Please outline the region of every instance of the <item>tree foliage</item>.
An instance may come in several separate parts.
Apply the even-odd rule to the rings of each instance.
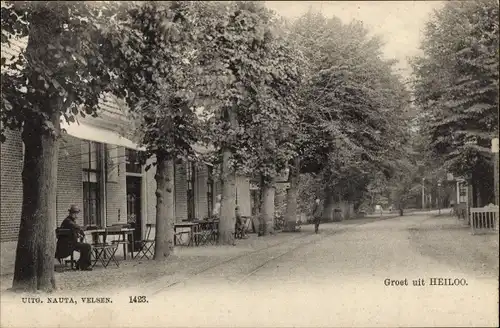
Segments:
[[[498,68],[499,56],[498,1],[482,0],[481,1],[449,2],[440,10],[435,12],[426,26],[424,39],[421,46],[424,55],[415,58],[413,63],[414,71],[416,104],[424,111],[423,132],[429,136],[429,151],[435,156],[442,156],[444,168],[458,175],[469,177],[491,171],[489,148],[491,140],[498,132]]]
[[[172,159],[193,159],[195,154],[192,147],[200,137],[200,129],[194,106],[195,97],[194,84],[196,78],[198,40],[200,31],[197,19],[196,5],[190,2],[175,1],[166,3],[150,2],[130,4],[124,13],[123,20],[120,24],[120,37],[114,40],[119,51],[115,59],[117,63],[121,62],[125,69],[120,70],[119,83],[114,91],[119,96],[125,99],[131,111],[131,115],[139,122],[138,129],[140,140],[147,150],[142,154],[149,158],[154,155]]]
[[[26,2],[16,1],[2,6],[2,45],[9,47],[12,39],[28,39],[27,47],[15,58],[2,58],[2,91],[1,102],[2,138],[4,138],[4,129],[21,129],[26,122],[36,122],[42,133],[57,135],[58,131],[48,119],[52,112],[58,112],[69,122],[74,122],[76,116],[95,115],[101,94],[110,90],[113,78],[110,72],[109,54],[113,54],[109,36],[108,26],[114,19],[112,15],[117,6],[113,3],[104,3],[100,6],[83,2]]]
[[[289,140],[290,127],[296,120],[295,111],[296,91],[301,81],[301,71],[299,67],[300,54],[280,36],[275,14],[257,2],[233,2],[223,5],[217,12],[206,16],[204,43],[202,50],[199,83],[206,90],[199,95],[206,105],[205,111],[212,117],[206,124],[209,131],[207,138],[218,150],[228,146],[233,155],[231,161],[233,169],[237,167],[242,173],[255,172],[255,168],[271,176],[276,173],[275,163],[285,162],[293,148],[283,140]],[[235,124],[231,125],[229,114],[234,115]]]
[[[397,144],[405,139],[405,127],[402,123],[409,99],[409,94],[391,68],[393,63],[382,58],[381,53],[382,43],[377,37],[369,37],[368,30],[359,22],[343,23],[337,18],[328,19],[317,13],[309,12],[294,22],[291,28],[294,39],[310,62],[309,81],[303,91],[303,109],[300,113],[302,124],[300,150],[302,158],[302,171],[322,174],[326,188],[335,188],[337,194],[341,194],[344,199],[352,201],[361,197],[360,191],[364,190],[374,173],[381,170],[390,176],[393,159],[402,154]]]

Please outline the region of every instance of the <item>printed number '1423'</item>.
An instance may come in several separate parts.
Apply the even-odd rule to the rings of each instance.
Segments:
[[[129,296],[129,303],[148,303],[146,296]]]

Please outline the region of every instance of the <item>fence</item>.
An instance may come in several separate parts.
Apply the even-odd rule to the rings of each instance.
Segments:
[[[472,234],[492,232],[498,232],[499,228],[499,206],[487,206],[489,207],[477,208],[470,208],[470,222]]]

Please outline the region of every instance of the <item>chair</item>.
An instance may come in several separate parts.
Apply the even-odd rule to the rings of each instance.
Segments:
[[[209,239],[212,244],[218,244],[219,238],[219,221],[217,220],[212,220],[211,222],[210,220],[211,226],[211,234],[210,239]]]
[[[59,247],[59,240],[66,238],[69,239],[73,238],[73,231],[70,229],[58,228],[55,230],[56,234],[56,238],[58,239],[58,243],[57,247]],[[71,266],[71,270],[76,270],[76,262],[74,259],[74,252],[76,251],[73,246],[72,248],[70,243],[67,244],[73,249],[70,249],[70,255],[62,258],[57,258],[58,262],[63,265],[63,260],[68,257],[70,257],[70,260],[65,260],[64,263],[65,267],[70,261]],[[57,250],[56,248],[56,257],[57,255]]]
[[[191,230],[189,231],[184,230],[180,231],[176,231],[176,229],[174,225],[174,246],[181,245],[186,246],[190,246],[194,241],[190,239],[191,234]],[[187,243],[185,243],[182,236],[184,236],[184,235],[188,236],[189,240]],[[193,237],[194,238],[196,239],[196,232],[194,232]],[[187,220],[183,220],[183,222],[187,222]]]
[[[235,223],[235,227],[234,238],[237,239],[242,239],[243,237],[243,232],[242,225],[237,223]]]
[[[126,248],[129,243],[124,237],[123,235],[119,235],[118,239],[116,240],[111,241],[111,243],[119,245],[123,245],[123,249],[124,255],[127,250]],[[128,224],[111,224],[113,225],[107,227],[106,229],[109,231],[119,231],[122,229],[126,229],[130,227],[130,225]],[[132,256],[133,258],[133,253]]]
[[[139,241],[140,245],[140,246],[137,256],[136,254],[136,258],[143,259],[144,257],[150,260],[150,256],[153,258],[154,254],[154,252],[155,240],[150,238],[151,232],[152,229],[156,227],[156,225],[154,224],[149,223],[145,225],[147,230],[146,237],[144,240]]]
[[[181,231],[179,232],[175,232],[174,235],[174,246],[181,245],[186,245],[182,237],[182,236],[186,235],[189,236],[189,232],[187,231]],[[192,242],[190,241],[189,241],[188,245]]]
[[[199,245],[205,245],[211,242],[213,227],[211,226],[213,226],[212,222],[208,221],[200,221],[200,230],[196,232],[195,231],[196,244]]]
[[[107,233],[108,229],[107,228],[102,236],[104,241],[100,242],[98,241],[91,246],[94,252],[94,257],[93,262],[91,267],[94,267],[98,261],[102,264],[104,268],[108,268],[107,267],[112,260],[115,263],[117,267],[119,267],[119,263],[116,259],[115,255],[118,248],[118,243],[107,243],[106,238],[107,240]]]
[[[237,239],[243,239],[244,234],[245,236],[246,225],[245,223],[247,219],[247,217],[240,217],[240,220],[236,219],[235,225],[235,229],[234,238]]]

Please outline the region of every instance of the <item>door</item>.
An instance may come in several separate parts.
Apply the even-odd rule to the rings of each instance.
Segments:
[[[140,244],[139,242],[142,238],[142,228],[141,205],[141,187],[142,179],[139,177],[127,176],[126,181],[127,185],[126,189],[127,195],[127,222],[135,229],[134,234],[134,238],[135,242],[134,249],[137,251]],[[128,248],[131,250],[131,247]]]

